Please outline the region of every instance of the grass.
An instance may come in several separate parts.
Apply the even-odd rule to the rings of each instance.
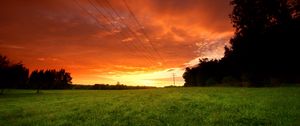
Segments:
[[[158,89],[136,90],[47,90],[43,90],[41,94],[37,94],[32,90],[8,90],[5,94],[0,96],[0,126],[27,126],[31,125],[46,126],[84,126],[101,125],[105,126],[116,125],[137,125],[146,126],[151,125],[155,126],[160,125],[170,126],[177,125],[181,126],[186,125],[193,125],[197,126],[202,125],[266,125],[300,125],[300,87],[266,88],[235,88],[213,87],[206,88],[176,88]]]

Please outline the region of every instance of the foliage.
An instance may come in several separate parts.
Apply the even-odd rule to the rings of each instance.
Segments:
[[[209,86],[205,82],[213,80],[216,82],[221,83],[227,77],[232,77],[232,80],[236,80],[240,82],[239,86],[275,86],[279,83],[300,83],[300,64],[298,48],[300,25],[300,5],[298,0],[232,0],[231,3],[233,10],[230,16],[233,26],[236,29],[234,37],[230,41],[231,47],[225,47],[225,56],[219,60],[201,60],[198,66],[191,68],[187,68],[183,76],[185,80],[185,86]]]
[[[70,73],[67,72],[63,69],[57,71],[53,69],[54,70],[45,70],[47,71],[42,70],[38,71],[39,70],[34,70],[31,74],[29,78],[29,83],[33,85],[33,88],[40,89],[65,89],[70,87],[72,82],[71,83],[72,77],[71,78]]]
[[[14,64],[9,61],[6,56],[4,56],[0,55],[0,82],[1,94],[3,94],[4,90],[4,89],[11,88],[26,88],[27,84],[26,86],[28,80],[29,70],[22,65],[24,64],[20,63]]]
[[[32,71],[32,72],[29,77],[29,69],[25,67],[22,63],[15,63],[17,64],[12,63],[8,60],[6,56],[4,56],[0,55],[0,87],[1,91],[0,93],[3,94],[5,88],[6,89],[16,88],[23,89],[37,89],[37,93],[40,89],[65,89],[70,87],[71,82],[72,78],[70,74],[63,69],[59,70],[60,71],[52,70],[39,70],[41,71],[36,70]]]

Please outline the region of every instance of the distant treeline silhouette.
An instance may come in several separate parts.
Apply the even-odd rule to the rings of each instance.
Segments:
[[[106,84],[102,84],[86,85],[82,85],[76,84],[78,85],[72,85],[72,89],[82,89],[97,90],[120,90],[135,89],[150,89],[155,88],[157,87],[145,86],[129,86],[121,84],[112,85]]]
[[[63,69],[59,70],[52,69],[46,70],[36,70],[32,71],[29,75],[29,69],[25,67],[22,63],[17,63],[15,64],[10,62],[7,57],[0,54],[0,87],[1,91],[0,94],[3,94],[4,90],[7,89],[36,89],[38,94],[41,89],[79,89],[102,90],[115,90],[138,89],[146,89],[155,88],[157,87],[145,86],[129,86],[122,84],[119,83],[119,82],[115,85],[103,84],[85,85],[81,85],[79,84],[73,85],[71,81],[72,79],[71,74],[67,72]]]
[[[225,54],[223,58],[219,60],[210,60],[205,58],[201,59],[198,65],[187,69],[183,75],[185,82],[184,86],[209,86],[223,84],[223,85],[240,86],[276,86],[288,83],[300,83],[300,65],[299,54],[300,47],[298,46],[300,41],[300,4],[299,0],[232,0],[231,3],[233,10],[230,16],[232,24],[235,29],[235,34],[230,41],[230,46],[225,46]]]
[[[9,61],[6,56],[0,55],[0,81],[1,95],[5,89],[15,88],[20,89],[37,89],[37,93],[38,93],[40,89],[63,89],[70,88],[72,81],[71,83],[72,78],[70,74],[63,69],[56,71],[58,70],[35,70],[30,73],[29,75],[29,71],[22,63],[18,63],[14,64]]]

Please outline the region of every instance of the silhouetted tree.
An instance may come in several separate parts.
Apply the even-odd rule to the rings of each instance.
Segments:
[[[230,16],[233,26],[236,29],[234,37],[230,41],[230,47],[225,47],[225,55],[220,61],[200,61],[200,64],[196,67],[186,70],[183,77],[185,78],[186,86],[204,86],[209,84],[232,81],[236,81],[243,82],[238,86],[243,86],[250,84],[250,86],[271,86],[276,85],[279,83],[300,83],[300,72],[298,47],[300,27],[300,4],[299,0],[232,0],[231,3],[233,10]],[[245,82],[250,82],[247,84]]]
[[[14,64],[9,61],[6,56],[0,55],[0,87],[1,91],[0,94],[3,94],[4,90],[4,89],[11,88],[23,88],[21,89],[28,88],[37,89],[37,93],[39,93],[40,89],[63,89],[70,88],[72,83],[71,81],[72,79],[71,74],[62,69],[58,71],[54,70],[33,70],[29,77],[29,70],[20,63]]]
[[[188,87],[189,86],[196,86],[194,85],[195,83],[193,81],[192,69],[188,67],[185,69],[184,75],[183,73],[183,77],[184,81],[185,81],[184,86]]]
[[[226,51],[223,61],[229,61],[238,64],[236,68],[239,72],[239,79],[242,75],[246,75],[250,82],[254,84],[254,86],[263,86],[256,84],[270,83],[274,79],[278,80],[282,83],[295,83],[299,75],[299,63],[297,49],[297,42],[300,40],[298,36],[300,30],[299,23],[299,16],[295,16],[294,13],[299,14],[299,9],[294,7],[299,5],[299,1],[292,3],[287,0],[233,0],[231,3],[234,7],[231,17],[233,25],[236,29],[235,35],[231,40],[231,49]],[[298,5],[294,4],[298,2]]]
[[[2,94],[4,93],[4,89],[7,88],[8,88],[8,81],[7,77],[8,79],[6,72],[7,74],[8,68],[10,66],[8,66],[10,62],[9,61],[6,56],[4,56],[0,55],[0,85],[1,91],[0,93]]]
[[[9,67],[9,71],[7,72],[10,86],[10,88],[27,88],[27,83],[29,74],[29,70],[25,67],[24,67],[22,63],[17,63],[19,64],[14,64]]]
[[[31,86],[31,88],[35,88],[37,90],[36,93],[39,93],[41,86],[43,82],[42,77],[43,79],[42,74],[43,76],[43,71],[34,70],[34,72],[33,70],[29,78],[29,83]]]
[[[219,71],[221,69],[221,65],[218,60],[210,60],[206,58],[202,58],[204,59],[199,59],[200,64],[199,62],[198,66],[191,68],[186,68],[186,70],[184,74],[183,75],[185,82],[184,86],[210,86],[215,84],[220,83],[221,79],[223,73]]]
[[[71,74],[67,72],[63,69],[62,69],[59,71],[61,80],[62,88],[68,88],[69,85],[73,83],[71,81],[72,79]]]
[[[29,70],[28,69],[24,67],[22,63],[13,64],[8,60],[6,56],[4,56],[0,55],[0,82],[1,94],[3,94],[5,88],[26,88],[26,84],[28,79]]]
[[[38,93],[40,89],[64,89],[69,88],[72,82],[71,83],[72,78],[70,74],[63,69],[62,69],[58,71],[54,70],[43,70],[37,71],[39,70],[34,70],[31,74],[29,80],[29,84],[31,84],[33,89],[34,88],[37,89],[37,93]]]

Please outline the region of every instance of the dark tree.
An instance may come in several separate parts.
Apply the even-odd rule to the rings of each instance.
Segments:
[[[22,63],[13,64],[8,60],[6,56],[4,56],[0,55],[0,82],[1,94],[3,94],[4,90],[4,89],[11,88],[25,88],[27,87],[26,82],[27,84],[29,71],[28,69],[24,67]]]
[[[28,80],[29,74],[29,70],[20,63],[16,64],[14,64],[9,67],[9,71],[7,72],[10,86],[10,88],[27,88],[27,84],[26,86]]]
[[[32,72],[29,79],[29,83],[31,86],[31,88],[35,88],[37,90],[36,93],[40,93],[39,92],[41,88],[43,83],[43,71],[34,70],[33,72],[32,70]]]
[[[220,61],[200,61],[200,64],[196,67],[187,70],[184,74],[184,78],[186,82],[186,86],[204,86],[209,84],[235,81],[244,82],[238,85],[243,87],[246,81],[251,86],[273,86],[282,83],[300,83],[300,72],[298,47],[300,27],[300,13],[299,0],[232,0],[231,3],[233,10],[230,16],[233,26],[236,29],[234,37],[230,41],[231,47],[225,47],[225,55]],[[199,81],[204,84],[199,85]]]
[[[72,79],[71,74],[62,69],[58,71],[54,70],[33,70],[29,77],[29,71],[22,63],[18,63],[14,64],[9,61],[6,56],[0,55],[0,87],[1,91],[0,94],[3,94],[4,90],[10,88],[17,88],[26,89],[30,88],[33,89],[37,89],[37,93],[39,93],[40,89],[63,89],[70,88],[72,83],[71,81]]]
[[[62,88],[66,88],[71,84],[72,84],[71,80],[72,80],[71,74],[67,72],[63,69],[62,68],[59,72],[59,75],[61,79]]]
[[[299,76],[299,59],[297,59],[299,56],[297,52],[299,39],[298,35],[300,30],[299,24],[299,16],[295,16],[300,12],[295,6],[299,6],[299,1],[277,0],[233,0],[231,3],[234,7],[231,17],[232,22],[236,30],[235,36],[231,40],[231,49],[226,52],[223,61],[229,61],[238,64],[236,69],[239,71],[239,78],[243,78],[240,76],[245,74],[247,79],[256,86],[263,86],[260,84],[271,83],[296,83]],[[298,5],[294,4],[298,3]]]
[[[9,67],[9,63],[10,63],[6,56],[4,56],[0,55],[0,85],[1,91],[0,93],[2,94],[4,93],[4,89],[7,88],[8,88],[8,81],[7,77],[8,78],[6,73],[7,73]]]
[[[29,79],[29,83],[32,87],[33,88],[37,89],[37,93],[39,93],[39,90],[42,89],[63,89],[70,88],[72,78],[70,74],[63,69],[62,69],[58,71],[54,70],[43,70],[37,71],[39,70],[34,70],[31,74]]]
[[[190,86],[195,86],[192,84],[196,84],[192,82],[194,81],[193,80],[192,69],[188,67],[185,69],[185,73],[183,74],[183,78],[185,82],[184,85],[185,87]]]

